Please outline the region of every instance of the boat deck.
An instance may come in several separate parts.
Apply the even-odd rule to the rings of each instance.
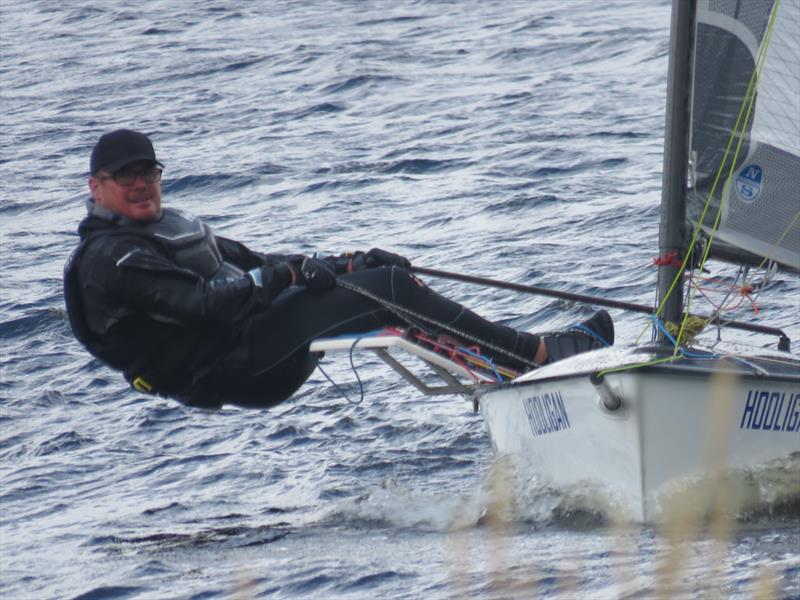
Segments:
[[[617,346],[575,356],[525,374],[514,382],[538,381],[606,371],[620,371],[635,370],[645,373],[679,373],[696,375],[725,372],[741,377],[756,378],[767,377],[771,379],[800,382],[800,358],[784,352],[729,345],[714,350],[698,347],[686,350],[684,354],[673,361],[668,360],[673,354],[673,348],[668,346],[645,345],[641,346]]]
[[[456,394],[471,396],[496,388],[608,372],[664,373],[705,376],[723,372],[746,378],[767,378],[773,381],[787,381],[800,383],[800,358],[784,352],[727,345],[723,349],[691,348],[673,361],[668,360],[673,354],[672,347],[651,345],[635,346],[617,346],[581,354],[529,372],[510,382],[499,383],[484,373],[469,369],[450,359],[396,333],[373,332],[366,335],[342,336],[315,340],[310,347],[312,352],[351,352],[367,350],[374,352],[413,386],[427,395]],[[401,361],[402,355],[419,358],[444,381],[442,386],[431,386]]]

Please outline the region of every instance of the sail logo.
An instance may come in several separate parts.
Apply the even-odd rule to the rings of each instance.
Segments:
[[[570,429],[570,422],[566,411],[561,393],[555,392],[524,398],[523,403],[530,427],[534,436],[539,436],[563,430]]]
[[[736,178],[735,185],[736,192],[740,199],[747,203],[755,201],[761,193],[763,173],[761,167],[755,164],[751,164],[744,167]]]
[[[740,422],[740,429],[747,429],[767,431],[795,432],[800,431],[800,392],[788,394],[774,391],[751,389],[748,393],[747,399]]]

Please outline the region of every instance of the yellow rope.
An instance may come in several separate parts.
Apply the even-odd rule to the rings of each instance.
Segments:
[[[738,136],[739,139],[728,170],[728,180],[732,175],[741,147],[745,131],[755,99],[755,91],[763,67],[781,0],[776,0],[761,47],[734,125],[725,148],[721,162],[717,171],[706,202],[694,228],[688,248],[694,248],[698,238],[722,174],[725,169],[734,139]],[[677,342],[670,360],[676,360],[683,357],[679,353],[681,344],[684,340],[691,341],[708,322],[699,317],[689,314],[692,301],[697,292],[697,286],[692,286],[687,302],[680,327],[672,323],[666,323],[667,329]],[[683,276],[691,253],[687,252],[667,292],[654,313],[656,317],[660,316],[668,299]],[[707,260],[714,237],[719,225],[725,198],[723,193],[720,197],[720,202],[699,269],[702,270]],[[638,368],[667,361],[663,359],[603,371],[601,374]],[[637,344],[642,336],[651,326],[647,326],[636,339]],[[703,325],[698,328],[697,320],[704,321]],[[787,229],[776,244],[780,242],[789,230]],[[672,334],[676,329],[677,335]]]
[[[679,354],[636,364],[617,367],[598,371],[598,376],[604,376],[611,373],[622,372],[648,366],[677,361],[685,357],[681,354]],[[725,360],[734,359],[738,359],[746,361],[752,358],[751,355],[747,355],[734,352],[721,352],[715,349],[714,354]],[[796,364],[790,360],[778,357],[764,356],[759,356],[759,361],[779,365],[789,366],[791,367]]]
[[[771,260],[771,254],[780,244],[800,217],[800,211],[797,213],[771,248],[770,252],[768,253],[757,267],[757,269],[763,268],[766,263]]]
[[[598,372],[598,376],[604,376],[611,373],[627,371],[668,362],[672,362],[683,358],[683,355],[674,355],[645,362],[606,369]]]
[[[721,162],[716,173],[707,199],[702,212],[694,228],[688,248],[694,248],[700,233],[702,224],[709,209],[722,173],[724,169],[734,140],[737,134],[745,109],[754,97],[753,90],[755,86],[758,68],[753,70],[743,102],[725,148]],[[655,312],[656,317],[660,316],[668,299],[672,294],[678,282],[683,276],[691,253],[687,252],[667,292],[661,301]],[[650,326],[646,326],[635,340],[637,344],[642,337],[647,332]],[[721,212],[722,200],[716,217],[718,221]],[[732,164],[735,164],[736,156],[735,154]],[[716,231],[717,222],[713,230]],[[746,126],[746,121],[741,130]],[[707,248],[711,246],[709,241]],[[703,263],[707,256],[706,252]],[[739,147],[737,145],[737,156]],[[746,114],[749,115],[749,109]]]
[[[721,163],[717,171],[709,193],[709,195],[699,219],[693,230],[693,234],[688,247],[693,248],[699,236],[701,230],[701,226],[709,209],[720,178],[726,163],[732,145],[735,138],[746,106],[749,100],[753,97],[752,92],[756,75],[756,71],[754,70],[747,88],[744,99],[724,152]],[[668,298],[669,298],[678,282],[683,275],[689,258],[689,253],[687,253],[682,262],[681,266],[671,284],[666,295],[662,300],[656,311],[656,316],[661,314]]]
[[[726,182],[731,180],[744,138],[744,133],[750,118],[756,95],[755,90],[758,84],[766,57],[779,7],[781,0],[777,0],[772,12],[762,46],[761,46],[754,70],[750,80],[743,104],[747,105],[746,115],[740,131],[738,131],[738,143],[729,167]],[[724,190],[720,197],[720,202],[702,259],[698,268],[702,272],[709,255],[711,246],[720,223],[722,212],[725,202]],[[687,299],[678,339],[682,338],[690,312],[692,302],[698,291],[698,285],[693,285]],[[714,193],[719,176],[725,163],[725,156],[717,173],[717,177],[706,204],[708,206]],[[699,230],[703,221],[701,217],[695,229]],[[737,134],[738,119],[731,137]]]
[[[696,315],[686,315],[681,326],[671,322],[665,323],[665,328],[676,340],[678,345],[691,344],[697,336],[700,334],[707,324],[706,319]]]

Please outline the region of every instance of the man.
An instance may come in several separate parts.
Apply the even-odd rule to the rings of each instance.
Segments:
[[[315,367],[318,357],[308,352],[310,342],[319,337],[364,332],[387,326],[417,326],[433,334],[478,341],[484,353],[497,362],[522,371],[612,342],[614,333],[610,317],[602,310],[574,331],[539,336],[491,323],[456,303],[438,295],[409,273],[409,260],[379,249],[323,259],[294,255],[263,254],[215,234],[198,219],[161,206],[161,164],[147,135],[123,128],[101,136],[90,156],[88,215],[79,225],[80,242],[65,267],[65,296],[70,323],[76,336],[95,357],[122,373],[137,390],[173,397],[189,405],[216,409],[226,403],[249,407],[270,407],[288,398],[305,382]]]

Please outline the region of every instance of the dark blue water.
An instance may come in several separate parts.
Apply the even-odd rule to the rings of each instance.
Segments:
[[[207,413],[138,394],[75,343],[64,316],[60,275],[84,210],[89,151],[99,134],[124,125],[150,133],[165,167],[164,202],[203,216],[217,231],[264,251],[337,252],[381,246],[403,253],[417,264],[650,304],[655,278],[669,17],[668,1],[499,1],[473,0],[262,2],[237,1],[116,3],[4,0],[0,5],[0,224],[2,279],[0,286],[0,474],[0,594],[9,598],[251,598],[645,597],[671,590],[680,598],[702,594],[744,598],[763,590],[778,597],[800,597],[798,509],[779,510],[776,502],[797,484],[792,473],[776,488],[757,480],[764,502],[720,542],[702,531],[677,546],[667,530],[606,525],[596,499],[566,497],[529,481],[521,492],[497,496],[505,487],[480,418],[459,398],[427,400],[369,357],[359,358],[367,399],[351,406],[317,373],[293,400],[271,411]],[[561,327],[586,316],[592,308],[442,281],[431,284],[493,319],[535,331]],[[761,320],[800,340],[798,277],[781,276],[758,300]],[[615,313],[619,341],[632,341],[646,325],[640,316]],[[352,395],[358,387],[346,361],[327,360],[327,371]],[[753,318],[747,302],[733,317]],[[677,576],[668,574],[678,547]]]

